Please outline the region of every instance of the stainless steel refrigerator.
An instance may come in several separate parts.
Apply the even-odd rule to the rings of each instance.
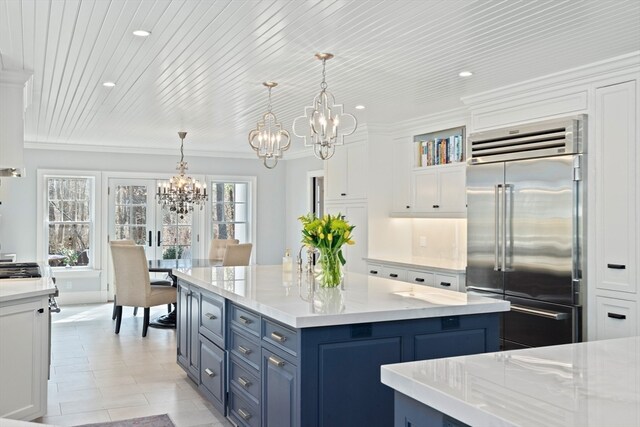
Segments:
[[[470,153],[467,167],[468,241],[466,280],[467,292],[511,301],[511,311],[503,315],[501,337],[504,350],[569,343],[581,341],[583,288],[583,201],[586,158],[582,150],[586,117],[580,116],[472,134],[469,138]]]

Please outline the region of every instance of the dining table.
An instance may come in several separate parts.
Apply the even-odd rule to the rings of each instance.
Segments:
[[[200,259],[153,259],[148,261],[148,268],[150,273],[166,273],[172,282],[172,286],[177,287],[177,278],[173,273],[173,269],[187,269],[197,267],[217,267],[222,266],[222,260]],[[175,328],[177,315],[174,303],[174,308],[170,313],[158,316],[149,322],[149,327],[168,328]]]

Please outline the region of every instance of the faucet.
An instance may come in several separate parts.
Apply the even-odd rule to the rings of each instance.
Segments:
[[[313,253],[317,250],[314,246],[302,245],[299,249],[298,254],[296,259],[296,263],[298,268],[298,272],[303,272],[302,261],[302,250],[307,246],[307,259],[306,272],[313,272]]]

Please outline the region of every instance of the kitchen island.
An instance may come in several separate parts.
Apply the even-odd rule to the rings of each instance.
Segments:
[[[634,427],[640,425],[640,337],[626,338],[528,349],[389,365],[381,368],[382,382],[396,391],[395,426],[416,426],[448,425],[519,426]]]
[[[47,407],[47,386],[49,362],[49,333],[50,327],[49,296],[55,293],[56,289],[52,279],[45,274],[46,277],[9,279],[0,280],[0,418],[9,418],[23,420],[32,420],[45,414]]]
[[[489,299],[392,280],[347,272],[342,288],[319,288],[311,275],[285,272],[278,266],[267,266],[173,269],[178,279],[178,362],[213,404],[236,423],[243,426],[343,426],[390,425],[393,421],[393,391],[380,383],[380,366],[384,364],[498,350],[499,313],[509,309],[508,302]]]

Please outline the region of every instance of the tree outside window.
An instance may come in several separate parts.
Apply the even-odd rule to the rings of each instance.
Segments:
[[[88,266],[90,261],[89,252],[93,225],[92,212],[92,178],[82,177],[48,177],[46,181],[47,191],[47,204],[48,214],[47,218],[48,236],[48,260],[50,266]]]
[[[210,198],[212,205],[212,239],[238,239],[241,243],[248,242],[248,182],[212,182],[211,187]]]

